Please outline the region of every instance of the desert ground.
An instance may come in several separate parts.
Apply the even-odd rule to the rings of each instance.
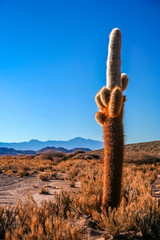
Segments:
[[[33,173],[27,176],[20,177],[15,175],[10,175],[9,177],[6,173],[2,173],[0,176],[0,204],[2,205],[11,204],[11,205],[15,204],[18,199],[20,199],[24,201],[27,197],[27,196],[31,195],[36,202],[40,204],[41,201],[46,200],[52,200],[54,196],[53,196],[55,192],[59,193],[62,189],[66,191],[70,190],[71,189],[70,185],[71,185],[70,181],[66,180],[65,179],[65,174],[61,173],[57,175],[56,179],[51,178],[46,181],[46,183],[45,183],[40,179],[38,179],[38,173]],[[80,182],[76,182],[75,185],[74,189],[79,187]]]
[[[125,145],[124,157],[123,182],[120,206],[116,209],[104,212],[101,208],[103,169],[103,150],[87,152],[81,151],[69,154],[48,152],[31,156],[24,155],[14,156],[5,155],[0,157],[0,239],[54,239],[58,240],[77,239],[89,239],[93,240],[97,239],[101,240],[110,239],[160,239],[160,142],[154,142]]]

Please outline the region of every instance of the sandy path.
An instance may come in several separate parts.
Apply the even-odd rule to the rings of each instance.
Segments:
[[[70,186],[70,181],[66,180],[54,179],[56,180],[42,181],[36,177],[40,173],[35,173],[28,176],[22,178],[15,176],[7,176],[9,175],[2,173],[4,174],[0,174],[0,205],[13,204],[15,204],[17,199],[25,200],[26,198],[28,193],[30,193],[33,197],[36,202],[39,203],[43,200],[52,200],[54,197],[54,193],[57,192],[61,191],[61,189],[68,191],[71,189]],[[39,190],[43,187],[49,191],[49,194],[39,194]],[[64,178],[63,174],[59,174],[59,178]],[[76,185],[77,189],[79,187],[79,183],[77,183]]]
[[[160,175],[157,175],[157,179],[155,181],[152,185],[152,193],[154,198],[159,201],[160,199]]]

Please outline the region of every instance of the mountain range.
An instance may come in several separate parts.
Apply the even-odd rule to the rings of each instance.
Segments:
[[[49,147],[43,148],[37,151],[31,150],[16,150],[12,148],[0,147],[0,156],[6,155],[10,155],[15,156],[23,154],[24,155],[30,155],[41,154],[47,151],[59,152],[70,153],[78,151],[88,152],[92,150],[91,149],[85,148],[77,148],[71,149],[69,150],[64,148],[58,147],[59,148],[53,147]]]
[[[87,148],[93,150],[95,150],[103,148],[103,143],[100,141],[89,139],[82,138],[80,137],[76,137],[76,138],[68,140],[69,141],[57,141],[55,140],[41,141],[34,139],[31,140],[27,142],[21,142],[15,143],[17,142],[10,143],[4,142],[0,142],[0,147],[7,148],[12,148],[15,150],[30,150],[36,151],[43,148],[50,147],[61,147],[66,149],[83,148]]]

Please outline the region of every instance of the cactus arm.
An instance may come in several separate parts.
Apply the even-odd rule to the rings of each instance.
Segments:
[[[99,109],[103,110],[104,106],[105,107],[102,102],[101,100],[100,93],[99,91],[95,97],[95,101],[97,105],[99,108]]]
[[[124,73],[122,73],[121,76],[122,86],[122,90],[125,91],[128,85],[129,80],[127,75]]]
[[[118,117],[119,113],[120,114],[122,107],[123,96],[122,95],[122,90],[118,87],[116,86],[113,90],[111,95],[109,107],[109,115],[111,118],[115,118]]]
[[[105,87],[103,87],[100,92],[100,97],[102,104],[106,107],[109,101],[110,97],[110,90]]]
[[[104,115],[102,112],[98,112],[97,110],[95,117],[96,121],[101,125],[103,125],[106,119],[105,113]]]

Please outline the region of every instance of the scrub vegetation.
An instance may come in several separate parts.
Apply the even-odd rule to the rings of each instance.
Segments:
[[[61,190],[60,192],[53,195],[53,200],[44,201],[38,204],[30,194],[25,201],[20,200],[14,205],[1,205],[0,210],[0,239],[14,240],[25,239],[33,240],[34,239],[76,240],[81,239],[96,239],[103,237],[102,239],[160,239],[160,203],[152,195],[151,187],[160,171],[160,158],[158,153],[154,152],[154,143],[149,154],[147,151],[150,147],[146,146],[146,150],[139,145],[138,151],[134,145],[126,147],[125,151],[122,187],[120,205],[113,210],[110,207],[106,212],[102,207],[103,163],[103,150],[95,151],[88,153],[76,153],[71,156],[62,156],[62,159],[55,163],[54,159],[50,160],[43,155],[27,156],[4,156],[0,158],[1,171],[1,175],[17,176],[17,178],[28,178],[31,174],[45,175],[45,182],[51,179],[56,179],[62,172],[65,177],[61,181],[69,180],[73,183],[79,182],[81,186],[79,188],[73,187],[65,191]],[[38,192],[41,194],[50,194],[45,187]],[[27,172],[27,174],[20,174],[20,172]]]

